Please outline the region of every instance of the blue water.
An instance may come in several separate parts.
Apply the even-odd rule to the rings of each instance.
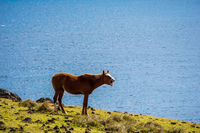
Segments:
[[[51,85],[51,76],[59,72],[67,72],[75,75],[79,75],[85,73],[98,74],[105,70],[110,70],[110,74],[117,79],[113,87],[105,85],[95,90],[89,97],[89,106],[100,109],[148,115],[190,121],[200,123],[200,36],[200,4],[199,0],[181,0],[165,1],[159,0],[153,1],[141,0],[109,1],[97,0],[93,1],[81,0],[68,1],[62,0],[57,1],[33,0],[26,1],[22,0],[15,0],[11,1],[0,0],[0,88],[4,88],[16,93],[24,100],[30,98],[36,100],[42,97],[53,97],[54,91]],[[65,93],[63,100],[64,104],[82,106],[83,95],[72,95]]]

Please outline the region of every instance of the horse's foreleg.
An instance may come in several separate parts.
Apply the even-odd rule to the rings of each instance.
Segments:
[[[66,114],[66,113],[63,106],[62,101],[63,96],[64,94],[64,90],[61,91],[63,92],[60,92],[58,100],[59,102],[60,108],[61,106],[62,113]]]
[[[88,101],[88,96],[90,95],[86,94],[84,96],[83,104],[82,115],[87,115],[87,111]]]

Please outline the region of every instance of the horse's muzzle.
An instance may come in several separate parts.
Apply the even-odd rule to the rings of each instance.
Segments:
[[[110,84],[112,87],[113,85],[113,84],[115,80],[116,79],[111,79]]]

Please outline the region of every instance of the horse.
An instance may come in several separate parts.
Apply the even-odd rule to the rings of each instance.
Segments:
[[[62,113],[66,114],[66,113],[63,107],[62,100],[64,92],[65,91],[71,94],[75,94],[75,95],[79,94],[83,94],[84,96],[83,102],[82,115],[87,115],[88,98],[91,93],[97,88],[104,84],[106,84],[112,86],[115,80],[109,73],[109,69],[106,73],[103,69],[103,73],[101,74],[82,74],[84,75],[77,76],[62,72],[57,74],[53,75],[52,80],[52,84],[55,91],[54,97],[53,98],[54,102],[54,106],[55,112],[59,112],[57,110],[56,104],[57,98],[58,96],[59,105],[61,108]]]

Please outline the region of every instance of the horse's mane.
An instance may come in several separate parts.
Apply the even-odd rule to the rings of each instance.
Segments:
[[[101,78],[102,74],[82,74],[84,75],[80,75],[79,78],[80,79],[87,79],[96,80]]]

